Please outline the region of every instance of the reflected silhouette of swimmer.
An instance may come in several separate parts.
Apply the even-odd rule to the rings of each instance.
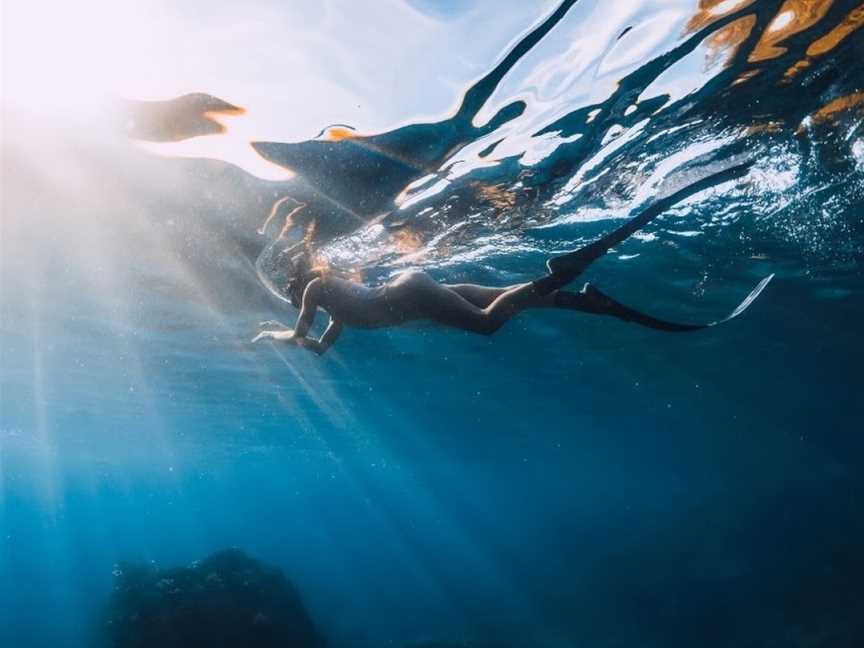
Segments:
[[[262,322],[262,330],[252,341],[267,339],[294,344],[322,355],[337,339],[344,326],[370,329],[395,326],[414,321],[427,321],[484,335],[491,335],[513,317],[524,310],[538,308],[557,308],[611,316],[658,330],[673,332],[692,331],[709,327],[738,315],[755,299],[773,275],[765,278],[729,316],[721,320],[705,324],[685,324],[661,320],[621,304],[587,282],[580,292],[570,292],[562,289],[585,271],[590,264],[675,203],[709,186],[743,175],[751,165],[743,164],[707,177],[653,204],[623,226],[579,250],[550,259],[547,263],[548,274],[532,282],[505,287],[494,287],[471,284],[442,284],[423,272],[405,272],[380,287],[372,287],[314,269],[305,253],[298,254],[293,261],[293,278],[287,286],[291,301],[300,311],[295,328],[290,328],[276,321]],[[330,314],[329,324],[319,339],[307,337],[319,308]]]

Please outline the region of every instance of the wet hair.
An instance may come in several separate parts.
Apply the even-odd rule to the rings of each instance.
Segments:
[[[303,295],[306,287],[312,280],[320,276],[320,271],[314,268],[311,262],[310,255],[306,252],[302,252],[291,259],[292,268],[291,277],[287,282],[285,286],[286,292],[293,306],[297,308],[301,308]]]

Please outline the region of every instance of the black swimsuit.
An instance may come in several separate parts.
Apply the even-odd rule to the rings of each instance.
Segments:
[[[350,326],[368,328],[372,328],[391,325],[401,318],[394,317],[382,317],[382,314],[394,314],[387,295],[388,289],[387,284],[375,287],[370,287],[359,283],[338,279],[339,283],[338,292],[325,285],[325,289],[335,293],[329,308],[330,314],[337,320]]]

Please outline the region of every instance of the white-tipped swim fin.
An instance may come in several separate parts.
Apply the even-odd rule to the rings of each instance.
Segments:
[[[720,320],[708,324],[708,326],[712,326],[726,322],[738,316],[742,313],[752,304],[775,275],[772,273],[760,281],[757,285],[739,305],[726,317]]]

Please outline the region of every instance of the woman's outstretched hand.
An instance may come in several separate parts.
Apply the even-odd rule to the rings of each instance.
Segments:
[[[261,322],[259,326],[263,329],[250,342],[255,343],[267,339],[283,342],[307,349],[319,355],[323,354],[337,339],[342,329],[342,325],[331,318],[330,322],[320,339],[309,338],[305,334],[308,329],[308,323],[305,327],[301,321],[297,326],[303,331],[298,335],[296,330],[288,327],[280,322],[273,320]]]
[[[294,329],[286,329],[280,330],[264,330],[260,332],[252,339],[252,343],[255,343],[263,339],[271,339],[279,341],[297,344],[299,339],[295,335]],[[265,325],[270,323],[261,323]]]

